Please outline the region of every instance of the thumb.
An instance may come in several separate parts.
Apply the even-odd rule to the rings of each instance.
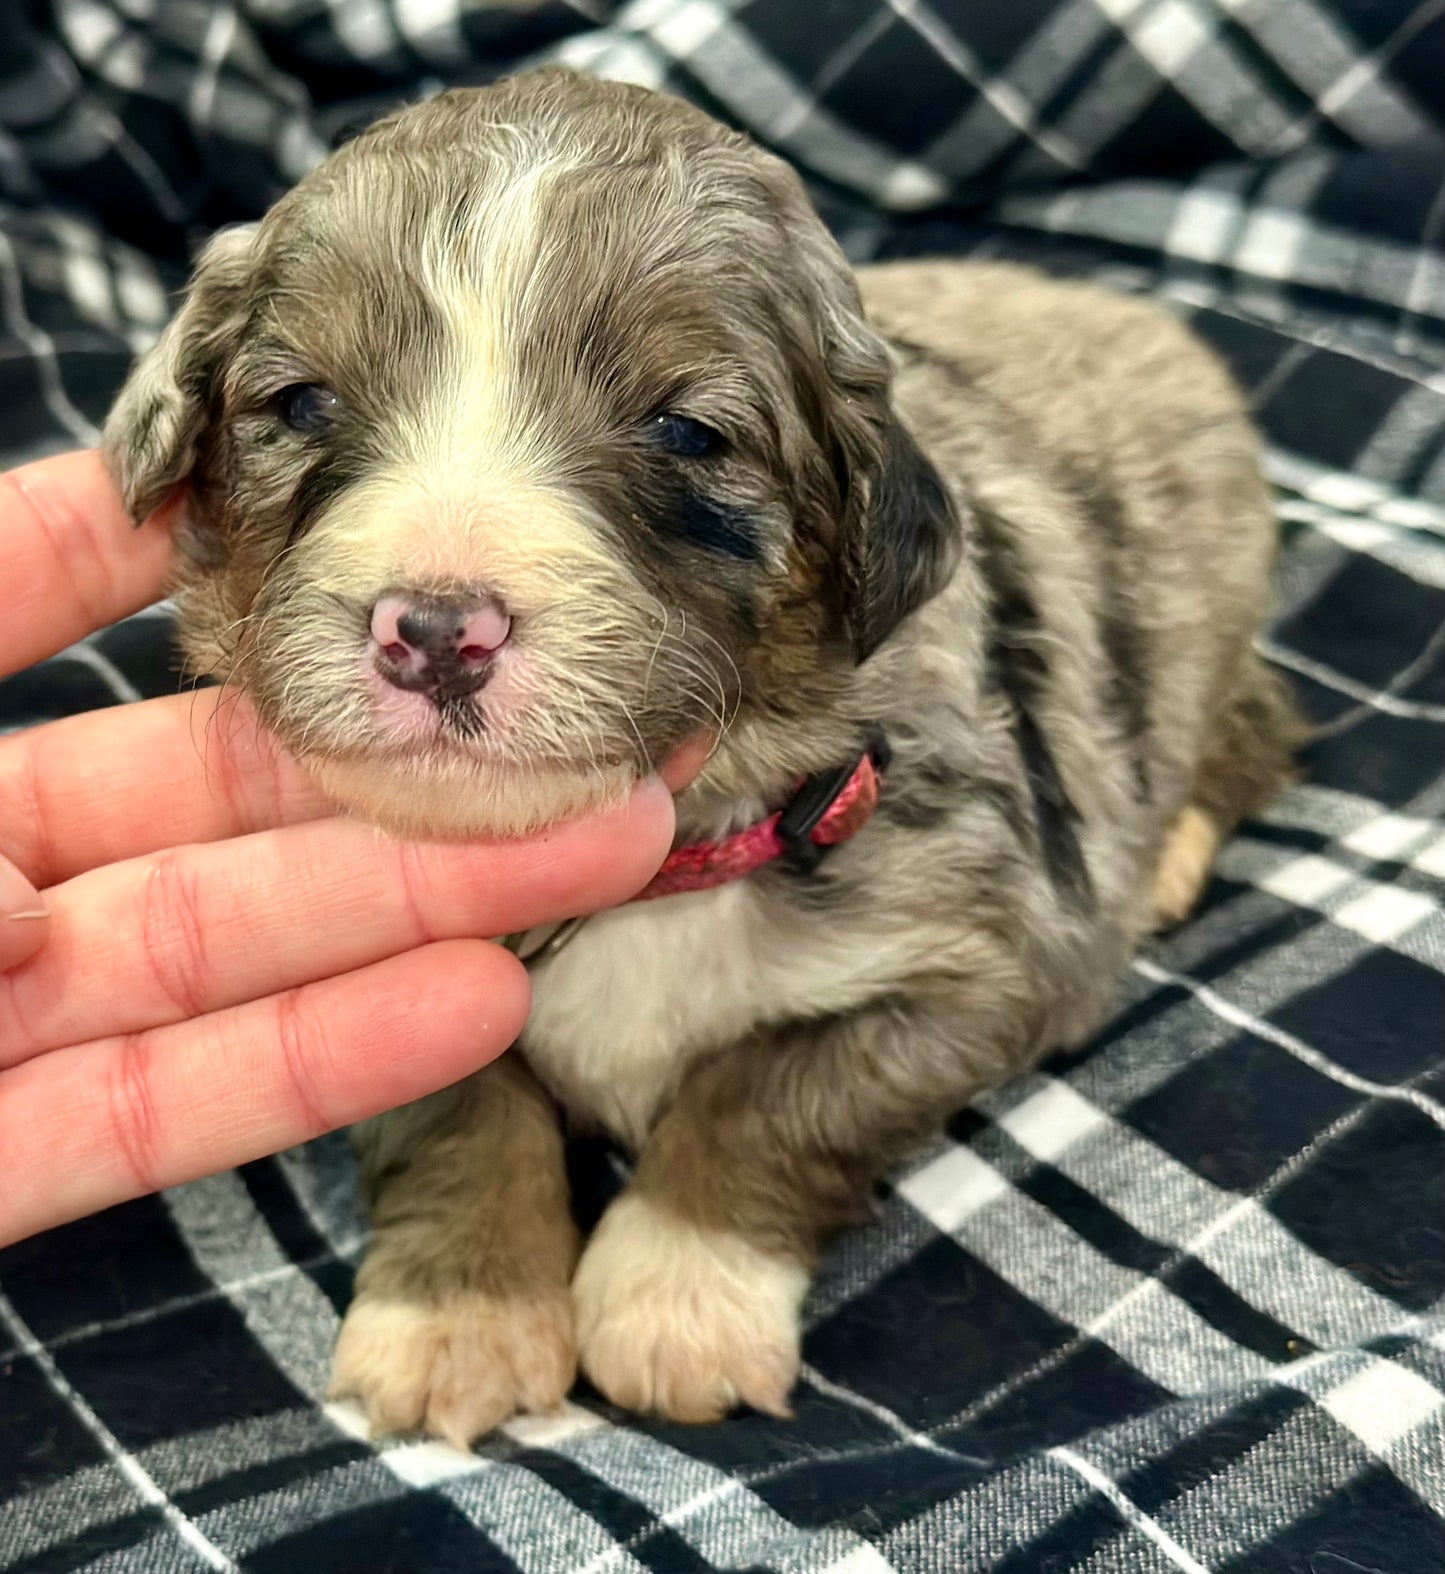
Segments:
[[[47,911],[44,901],[31,883],[8,860],[0,859],[0,973],[25,960],[40,948],[48,932]]]

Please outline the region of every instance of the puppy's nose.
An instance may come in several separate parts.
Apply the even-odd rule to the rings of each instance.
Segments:
[[[479,690],[490,676],[492,658],[510,634],[510,618],[496,598],[481,594],[473,597],[400,592],[385,593],[376,603],[371,616],[371,634],[376,646],[376,665],[382,676],[399,688],[448,696],[462,696]]]

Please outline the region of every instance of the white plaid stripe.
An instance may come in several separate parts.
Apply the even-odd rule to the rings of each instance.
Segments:
[[[19,1350],[32,1359],[44,1374],[47,1382],[94,1439],[113,1466],[144,1504],[160,1510],[171,1532],[208,1567],[229,1574],[239,1574],[239,1566],[219,1548],[210,1542],[196,1525],[183,1515],[133,1456],[126,1451],[84,1397],[67,1380],[46,1348],[36,1339],[4,1293],[0,1291],[0,1322]]]
[[[1343,513],[1360,514],[1407,528],[1445,537],[1445,508],[1419,498],[1403,497],[1379,481],[1322,467],[1294,454],[1274,449],[1266,454],[1266,472],[1276,485],[1287,487],[1312,502]]]
[[[1251,885],[1294,905],[1310,908],[1377,945],[1393,944],[1400,951],[1428,965],[1445,968],[1445,928],[1442,924],[1440,901],[1405,888],[1364,878],[1352,869],[1315,853],[1302,855],[1246,836],[1237,838],[1224,851],[1216,867],[1224,878]]]
[[[746,1480],[683,1454],[639,1433],[617,1429],[566,1440],[556,1449],[620,1492],[647,1507],[660,1523],[680,1530],[705,1560],[718,1567],[741,1567],[771,1559],[773,1547],[790,1545],[789,1567],[801,1574],[819,1574],[851,1558],[865,1559],[859,1537],[833,1528],[802,1538],[789,1534],[789,1526],[749,1488]],[[577,1574],[600,1574],[614,1567],[617,1554],[609,1553],[579,1569]]]
[[[1245,1298],[1316,1344],[1327,1345],[1371,1337],[1394,1327],[1399,1315],[1391,1303],[1316,1256],[1260,1206],[1260,1198],[1283,1183],[1303,1162],[1301,1154],[1292,1155],[1257,1193],[1244,1198],[1222,1190],[1151,1141],[1110,1119],[1080,1142],[1061,1151],[1050,1161],[1065,1175],[1146,1236],[1197,1256]],[[1042,1079],[1030,1078],[1021,1089],[1010,1088],[978,1102],[999,1109]],[[1342,1119],[1353,1123],[1367,1106],[1362,1105]],[[1345,1127],[1339,1121],[1327,1133],[1330,1139]],[[1173,1016],[1192,1009],[1176,1006]]]
[[[1381,75],[1382,66],[1419,27],[1427,23],[1432,7],[1420,6],[1379,49],[1362,55],[1357,42],[1329,9],[1310,0],[1222,0],[1226,9],[1267,48],[1272,58],[1315,100],[1311,111],[1286,136],[1284,145],[1292,147],[1321,120],[1328,118],[1364,143],[1400,141],[1432,132],[1429,124],[1414,106]]]
[[[835,119],[757,47],[745,32],[727,24],[727,8],[714,0],[690,0],[681,8],[653,0],[636,0],[620,17],[618,25],[636,31],[621,55],[585,36],[566,44],[558,53],[563,62],[603,76],[655,83],[661,79],[657,67],[650,65],[645,76],[638,69],[637,39],[643,35],[663,59],[685,62],[705,86],[736,102],[762,136],[778,141],[790,154],[826,174],[831,174],[891,206],[922,206],[943,196],[943,183],[928,168],[894,158]]]
[[[1404,309],[1415,299],[1430,302],[1433,316],[1445,313],[1445,261],[1377,238],[1364,245],[1359,238],[1318,224],[1300,213],[1260,206],[1247,210],[1226,191],[1209,190],[1181,200],[1176,187],[1142,180],[1110,187],[1070,190],[1055,195],[1007,197],[998,208],[1004,221],[1042,230],[1149,246],[1166,237],[1170,255],[1191,261],[1227,265],[1259,281],[1351,290],[1355,295]],[[1177,213],[1182,200],[1193,201],[1193,210],[1181,219]]]

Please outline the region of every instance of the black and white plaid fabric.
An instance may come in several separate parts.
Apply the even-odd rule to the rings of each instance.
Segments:
[[[256,214],[346,129],[394,100],[543,58],[675,88],[793,157],[855,258],[942,251],[1016,257],[1157,296],[1189,316],[1248,386],[1268,439],[1285,541],[1268,655],[1292,675],[1320,728],[1306,779],[1227,848],[1199,918],[1136,961],[1111,1026],[1090,1046],[980,1100],[880,1196],[876,1221],[831,1251],[811,1302],[796,1422],[746,1415],[707,1430],[628,1422],[584,1391],[561,1417],[518,1421],[469,1457],[432,1442],[368,1442],[353,1411],[318,1398],[363,1236],[343,1137],[115,1210],[0,1253],[0,1569],[320,1574],[743,1570],[798,1574],[1426,1574],[1445,1564],[1445,625],[1445,5],[1435,0],[517,0],[58,0],[0,14],[0,454],[6,462],[89,441],[133,353],[157,332],[192,245],[215,223]],[[0,728],[165,691],[176,682],[164,610],[139,616],[0,686]],[[575,1162],[579,1203],[593,1214],[619,1182],[613,1157],[588,1149]]]

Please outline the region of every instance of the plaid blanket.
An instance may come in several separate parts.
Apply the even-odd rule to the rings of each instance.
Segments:
[[[710,1429],[650,1425],[618,1416],[584,1389],[560,1417],[518,1420],[469,1456],[429,1441],[368,1442],[355,1412],[318,1398],[364,1234],[343,1137],[87,1219],[0,1253],[0,1569],[319,1574],[742,1570],[829,1574],[1243,1574],[1428,1574],[1445,1559],[1445,1081],[1440,1055],[1445,882],[1445,144],[1441,0],[596,0],[57,0],[0,14],[0,458],[89,442],[132,353],[154,336],[195,241],[217,222],[256,214],[345,130],[398,98],[547,57],[680,90],[794,158],[855,258],[939,251],[1014,256],[1157,296],[1187,316],[1239,373],[1266,433],[1286,544],[1266,654],[1292,675],[1319,728],[1308,777],[1227,847],[1199,917],[1139,958],[1098,1041],[976,1101],[931,1151],[880,1191],[874,1223],[837,1243],[811,1298],[796,1421],[743,1415]],[[163,607],[0,685],[0,727],[165,691],[177,682]],[[616,1155],[587,1147],[574,1160],[579,1205],[592,1215],[619,1183]]]

